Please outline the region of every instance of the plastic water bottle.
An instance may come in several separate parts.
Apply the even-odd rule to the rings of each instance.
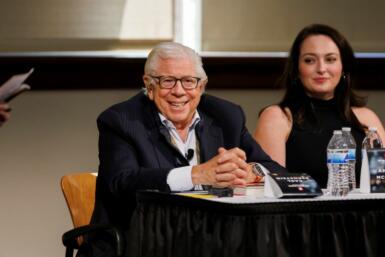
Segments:
[[[348,152],[347,158],[349,169],[348,175],[349,191],[354,190],[356,187],[355,165],[356,163],[356,143],[351,133],[351,128],[349,127],[343,127],[342,130],[342,135],[344,139],[344,140],[347,144]]]
[[[327,157],[328,177],[328,181],[327,185],[328,193],[334,196],[344,196],[348,194],[349,190],[349,178],[348,174],[349,170],[349,166],[347,160],[348,151],[347,144],[344,140],[344,138],[342,135],[342,131],[338,130],[335,130],[331,139],[327,147]]]
[[[370,193],[372,188],[370,180],[369,166],[369,162],[367,152],[367,150],[379,148],[383,147],[382,141],[377,132],[377,128],[375,127],[369,127],[368,131],[366,132],[366,136],[363,141],[362,144],[362,162],[361,166],[360,183],[360,191],[364,193]]]
[[[382,148],[383,146],[381,139],[378,134],[377,132],[377,128],[375,127],[369,127],[367,134],[362,143],[362,149],[365,150],[371,149]]]

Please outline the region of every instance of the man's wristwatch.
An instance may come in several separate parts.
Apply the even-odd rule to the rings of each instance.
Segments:
[[[264,177],[265,175],[263,171],[262,170],[262,169],[258,163],[252,162],[254,163],[249,163],[252,167],[252,172],[258,177]]]

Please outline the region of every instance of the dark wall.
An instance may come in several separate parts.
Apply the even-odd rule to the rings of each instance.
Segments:
[[[113,57],[77,56],[19,56],[9,56],[0,56],[0,82],[4,81],[13,74],[25,72],[34,67],[35,71],[27,81],[34,90],[104,89],[142,88],[142,77],[145,58]],[[208,75],[210,88],[221,89],[276,89],[277,80],[282,73],[286,57],[204,57],[203,60],[205,69]],[[385,85],[385,58],[357,58],[357,88],[367,90],[382,90]]]

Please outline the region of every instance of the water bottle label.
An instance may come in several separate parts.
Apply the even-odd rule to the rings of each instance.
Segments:
[[[348,149],[347,159],[350,160],[356,160],[356,149]]]
[[[347,150],[335,149],[336,150],[330,149],[327,153],[327,163],[330,164],[346,164],[348,161],[348,152]]]

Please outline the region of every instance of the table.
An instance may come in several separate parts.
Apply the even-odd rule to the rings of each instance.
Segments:
[[[246,256],[280,257],[293,256],[385,256],[385,194],[354,194],[345,198],[325,197],[320,197],[316,199],[275,199],[243,197],[230,198],[200,199],[178,195],[149,191],[137,192],[137,200],[138,204],[131,221],[130,229],[127,233],[127,256],[168,256],[172,257],[185,256],[219,256],[223,257]]]

